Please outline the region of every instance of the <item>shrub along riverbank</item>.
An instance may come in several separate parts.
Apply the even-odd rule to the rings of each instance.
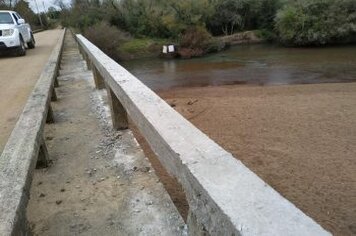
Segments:
[[[163,44],[172,43],[179,46],[179,53],[182,57],[187,58],[221,50],[233,43],[259,42],[263,39],[277,42],[289,46],[315,46],[339,43],[356,43],[356,0],[301,0],[297,1],[287,0],[158,0],[123,0],[119,1],[107,0],[74,0],[71,8],[62,9],[62,25],[76,28],[115,59],[131,59],[139,57],[154,56],[159,54]]]
[[[248,31],[226,36],[214,37],[205,31],[197,33],[194,28],[190,34],[188,30],[181,38],[180,41],[173,39],[151,38],[147,37],[137,38],[133,37],[129,34],[120,30],[113,26],[111,26],[107,23],[103,22],[90,27],[84,31],[84,35],[92,42],[97,45],[107,54],[116,60],[128,60],[151,57],[158,57],[162,49],[162,45],[172,44],[177,46],[178,51],[177,56],[187,59],[193,57],[202,56],[208,53],[218,52],[234,45],[250,43],[259,43],[264,42],[263,38],[256,35],[261,34],[257,31]]]

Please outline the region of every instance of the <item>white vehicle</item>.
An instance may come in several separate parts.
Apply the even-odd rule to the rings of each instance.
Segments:
[[[15,49],[18,56],[24,56],[26,53],[26,44],[29,49],[35,48],[35,41],[30,25],[26,23],[24,19],[17,13],[13,11],[0,11],[0,51],[11,49]]]

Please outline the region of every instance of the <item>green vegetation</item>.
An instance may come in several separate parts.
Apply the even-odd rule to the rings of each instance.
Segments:
[[[62,7],[61,16],[63,26],[74,27],[82,32],[106,52],[113,51],[115,58],[140,57],[146,54],[155,55],[159,52],[160,47],[163,43],[174,42],[179,44],[181,53],[186,57],[203,55],[208,52],[221,50],[226,47],[226,39],[239,37],[223,37],[225,41],[221,41],[221,36],[227,36],[246,31],[254,32],[254,36],[262,37],[268,40],[275,41],[292,46],[319,45],[337,43],[356,42],[356,0],[215,0],[102,0],[73,0],[71,8]],[[108,37],[110,42],[100,39],[100,37]],[[100,32],[99,37],[94,33]]]
[[[227,0],[223,1],[216,1],[215,5],[215,9],[214,13],[210,19],[206,22],[209,30],[215,35],[225,34],[226,35],[231,34],[242,31],[256,29],[272,29],[274,22],[274,17],[279,6],[280,5],[278,0]]]
[[[119,59],[118,54],[118,49],[117,45],[121,44],[126,41],[128,40],[128,36],[123,32],[121,31],[116,27],[111,26],[108,24],[103,22],[98,24],[91,27],[89,27],[84,31],[84,35],[92,42],[97,45],[108,55],[114,59],[118,60]]]
[[[287,44],[299,46],[312,45],[321,45],[346,42],[356,42],[356,0],[301,0],[286,5],[277,13],[276,20],[276,28],[281,41]]]
[[[172,42],[166,40],[166,39],[144,38],[134,38],[130,40],[125,42],[119,47],[119,52],[121,56],[122,54],[123,59],[133,59],[147,57],[156,57],[158,56],[160,51],[161,51],[162,45],[167,44]]]
[[[108,23],[102,22],[87,28],[83,33],[86,37],[92,42],[98,46],[107,54],[111,57],[116,60],[120,60],[140,58],[145,57],[152,57],[157,56],[161,49],[162,45],[172,43],[169,39],[143,38],[134,38],[128,33],[118,29],[117,27],[109,25]]]
[[[60,12],[53,8],[48,13],[48,15],[44,13],[40,13],[39,15],[36,15],[30,7],[28,1],[22,0],[0,0],[0,9],[3,10],[12,10],[18,12],[26,21],[26,22],[30,24],[33,30],[41,28],[45,29],[52,28],[55,26],[58,21],[60,14]],[[42,26],[41,23],[39,19],[40,16],[42,22]]]
[[[162,39],[144,38],[135,38],[131,40],[124,43],[123,42],[122,49],[125,51],[129,53],[135,53],[140,51],[144,51],[155,45],[159,45],[159,48],[161,48],[161,45],[166,44],[167,44],[167,40]]]
[[[231,34],[245,30],[255,29],[261,27],[272,28],[279,0],[182,0],[178,1],[174,0],[159,0],[155,1],[145,0],[122,0],[117,6],[117,13],[113,18],[111,23],[135,35],[142,35],[156,37],[178,37],[187,29],[191,30],[192,26],[201,27],[205,28],[214,35]]]

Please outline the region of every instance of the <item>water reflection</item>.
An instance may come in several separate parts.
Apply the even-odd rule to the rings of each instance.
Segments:
[[[271,45],[250,45],[235,47],[222,53],[214,54],[201,58],[186,60],[177,60],[149,59],[126,62],[123,65],[146,84],[153,89],[166,89],[174,87],[220,85],[227,84],[250,84],[265,85],[288,84],[323,83],[344,82],[352,82],[356,81],[356,46],[321,48],[284,48]]]
[[[176,65],[175,61],[171,60],[167,60],[169,61],[163,61],[164,73],[175,74],[176,72]]]

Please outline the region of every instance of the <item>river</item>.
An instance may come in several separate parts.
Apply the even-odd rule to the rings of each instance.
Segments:
[[[203,57],[188,60],[176,59],[165,59],[153,58],[128,61],[121,64],[148,86],[155,90],[164,90],[177,87],[207,86],[237,84],[271,85],[292,84],[335,83],[336,82],[356,82],[356,46],[329,47],[321,48],[286,48],[274,45],[262,44],[257,45],[246,45],[233,47],[225,51]]]

